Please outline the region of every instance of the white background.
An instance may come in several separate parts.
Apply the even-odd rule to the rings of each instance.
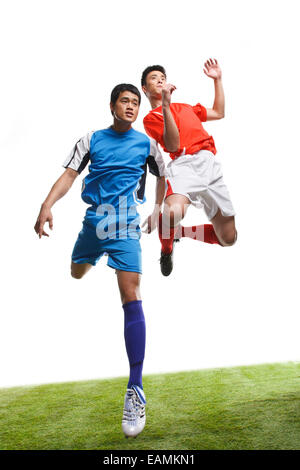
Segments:
[[[166,66],[169,80],[178,87],[173,100],[212,107],[214,95],[213,83],[202,71],[206,58],[216,57],[222,67],[226,101],[225,120],[207,123],[205,127],[214,137],[228,187],[237,213],[238,243],[229,249],[185,239],[176,246],[174,273],[168,278],[161,277],[158,263],[160,247],[156,232],[142,238],[143,264],[142,295],[147,324],[147,346],[144,374],[267,362],[299,360],[299,102],[299,28],[298,1],[255,0],[249,1],[112,1],[8,1],[1,3],[0,19],[1,61],[1,269],[1,363],[0,386],[44,383],[128,375],[128,366],[123,337],[123,315],[114,271],[106,266],[104,259],[81,280],[72,279],[69,273],[70,257],[87,206],[80,198],[81,181],[88,169],[77,179],[68,194],[53,207],[54,229],[50,237],[39,240],[33,229],[42,202],[63,170],[61,165],[77,140],[90,130],[103,128],[111,124],[109,101],[111,89],[119,82],[132,82],[139,87],[142,70],[151,63]],[[143,218],[152,211],[155,177],[148,176],[147,202],[140,212]],[[207,222],[203,212],[190,209],[185,225]],[[144,96],[135,129],[143,131],[142,118],[150,108]]]

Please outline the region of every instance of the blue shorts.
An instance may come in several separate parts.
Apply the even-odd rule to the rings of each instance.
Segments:
[[[109,239],[102,240],[97,237],[96,230],[95,228],[83,222],[83,227],[79,234],[72,253],[72,261],[79,264],[86,263],[95,265],[104,254],[108,255],[107,265],[114,269],[126,271],[135,272],[142,274],[141,249],[139,239],[128,238],[124,239]]]

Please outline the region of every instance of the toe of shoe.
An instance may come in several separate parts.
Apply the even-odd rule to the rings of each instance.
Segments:
[[[145,426],[145,421],[134,426],[126,423],[122,423],[122,430],[126,437],[135,437],[140,433],[142,432]]]

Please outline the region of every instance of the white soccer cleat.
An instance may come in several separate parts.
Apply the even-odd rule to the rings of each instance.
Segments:
[[[125,396],[123,414],[122,425],[122,429],[126,437],[136,437],[144,428],[146,420],[145,408],[146,402],[145,396],[143,390],[139,386],[133,385],[132,388],[128,389]]]

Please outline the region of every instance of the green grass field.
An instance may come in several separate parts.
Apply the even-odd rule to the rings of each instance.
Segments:
[[[147,400],[147,423],[143,433],[135,439],[125,439],[121,430],[121,421],[124,395],[127,382],[126,378],[0,389],[0,450],[93,449],[119,450],[130,449],[163,450],[240,449],[300,449],[300,363],[284,363],[197,371],[145,376],[144,384]]]

